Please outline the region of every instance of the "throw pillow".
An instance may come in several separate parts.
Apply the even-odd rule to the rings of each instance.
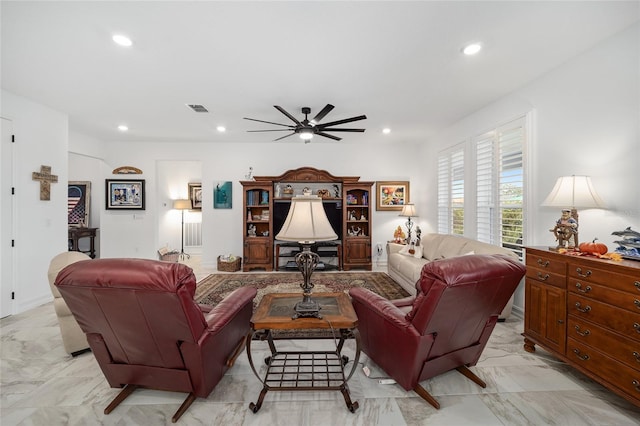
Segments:
[[[423,247],[421,246],[415,246],[414,248],[414,252],[413,256],[416,258],[421,258],[423,254]]]

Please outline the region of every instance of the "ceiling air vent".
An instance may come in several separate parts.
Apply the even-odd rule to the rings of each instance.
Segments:
[[[194,112],[203,113],[207,113],[209,112],[206,107],[202,106],[204,105],[194,104],[188,104],[186,105],[194,111]]]

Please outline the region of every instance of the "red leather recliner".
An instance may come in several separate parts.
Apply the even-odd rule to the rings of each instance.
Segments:
[[[412,390],[436,408],[440,407],[438,402],[418,383],[454,368],[484,388],[487,384],[467,368],[476,364],[493,330],[499,315],[525,274],[525,266],[506,255],[469,255],[430,262],[423,267],[420,279],[416,284],[417,296],[395,301],[390,301],[363,288],[352,288],[349,293],[358,318],[362,350],[393,379],[406,390]]]
[[[66,267],[58,274],[55,284],[86,336],[93,353],[111,387],[124,388],[105,410],[107,415],[138,387],[190,393],[172,419],[175,423],[197,397],[206,398],[241,352],[250,326],[255,288],[247,287],[236,290],[211,310],[196,304],[193,298],[197,286],[192,269],[182,264],[140,259],[100,259],[74,263]]]

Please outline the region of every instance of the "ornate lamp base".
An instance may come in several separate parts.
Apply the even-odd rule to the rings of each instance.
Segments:
[[[310,282],[311,274],[315,269],[319,261],[319,255],[310,251],[311,244],[303,244],[303,249],[295,258],[296,263],[303,276],[303,283],[301,283],[301,287],[303,290],[303,300],[297,303],[294,308],[295,313],[292,317],[292,319],[303,318],[307,317],[322,318],[319,312],[320,308],[319,304],[315,301],[311,299],[311,291],[314,285]]]

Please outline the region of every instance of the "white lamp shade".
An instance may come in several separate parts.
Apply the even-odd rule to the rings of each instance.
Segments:
[[[417,212],[414,204],[408,204],[404,205],[401,214],[398,216],[411,217],[418,217]]]
[[[187,210],[192,208],[191,203],[191,201],[187,199],[176,199],[178,200],[173,200],[173,209],[182,210]]]
[[[551,192],[542,203],[543,206],[561,207],[568,208],[603,208],[605,204],[595,191],[589,176],[579,176],[573,175],[558,178],[554,187]]]
[[[292,200],[288,214],[284,224],[281,230],[276,236],[277,240],[287,241],[308,242],[336,240],[337,236],[332,227],[325,213],[321,198],[316,196],[296,196]]]

